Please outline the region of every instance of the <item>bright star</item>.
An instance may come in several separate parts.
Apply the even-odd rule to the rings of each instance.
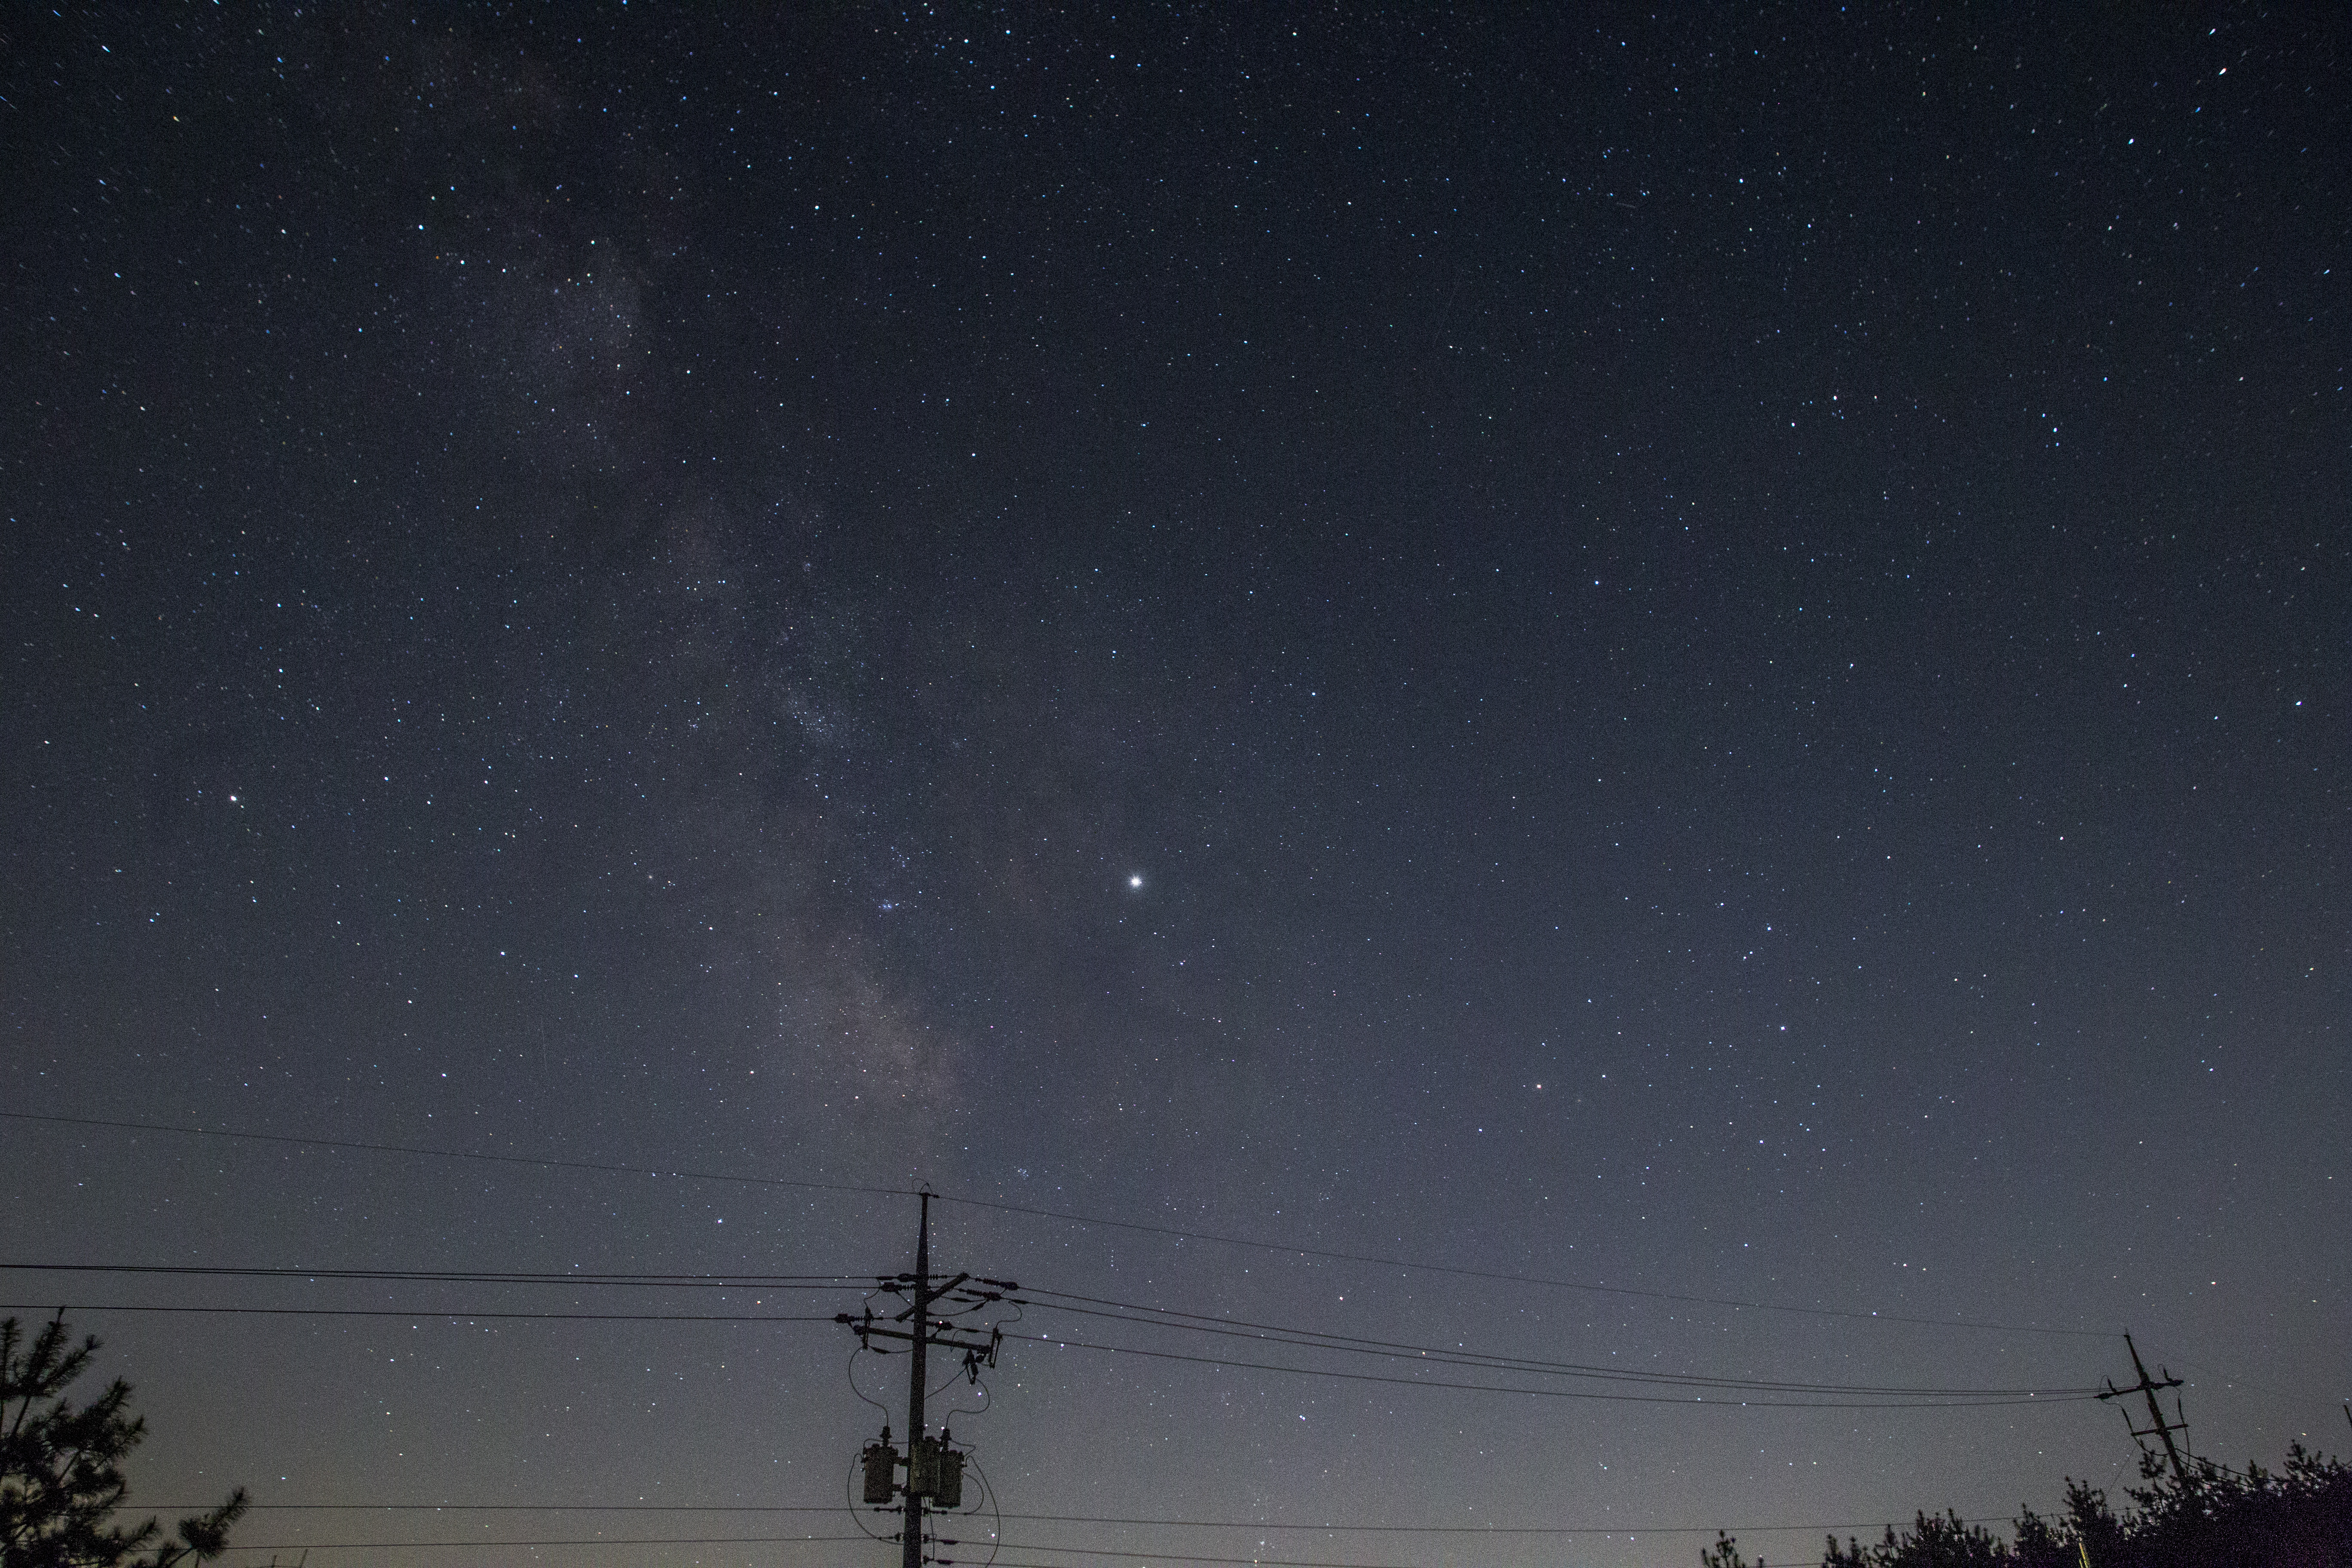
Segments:
[[[1140,874],[1131,874],[1128,880],[1128,884],[1130,889],[1139,889],[1143,886],[1144,879]]]

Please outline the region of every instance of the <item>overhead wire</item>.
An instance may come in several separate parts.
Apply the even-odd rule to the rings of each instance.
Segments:
[[[1738,1534],[1864,1529],[1885,1521],[1875,1521],[1831,1523],[1655,1526],[1647,1524],[1593,1526],[1381,1525],[1252,1521],[1214,1521],[1049,1515],[1005,1514],[1003,1519],[1017,1522],[1058,1522],[1130,1526],[1149,1526],[1359,1534],[1535,1535],[1702,1534],[1721,1531]],[[1995,1523],[2007,1516],[1985,1515],[1963,1520],[1964,1523]]]
[[[1007,1543],[1005,1549],[1018,1552],[1034,1551],[1058,1555],[1100,1556],[1219,1564],[1242,1564],[1248,1568],[1423,1568],[1418,1564],[1374,1564],[1340,1561],[1284,1560],[1260,1557],[1236,1558],[1117,1549],[1061,1547]],[[998,1559],[994,1568],[1041,1568],[1043,1567]],[[935,1560],[943,1564],[956,1564],[961,1560],[943,1557]]]
[[[1603,1393],[1589,1390],[1500,1385],[1240,1361],[1038,1335],[1013,1334],[1009,1341],[1239,1370],[1249,1370],[1420,1388],[1612,1402],[1725,1407],[1902,1410],[1969,1408],[2069,1403],[2096,1397],[2095,1393],[2062,1391],[1926,1398],[1886,1396],[1837,1400],[1735,1398],[1714,1400]],[[835,1316],[810,1314],[729,1314],[538,1312],[436,1308],[420,1309],[284,1308],[225,1305],[23,1302],[0,1302],[0,1310],[49,1311],[62,1306],[78,1312],[101,1312],[341,1319],[767,1324],[835,1322]],[[1737,1394],[1744,1385],[1728,1384],[1725,1392]]]
[[[863,1453],[853,1458],[845,1482],[845,1500],[853,1521],[861,1534],[871,1540],[878,1542],[895,1540],[895,1535],[878,1535],[867,1529],[856,1504],[859,1484],[859,1472],[863,1464]]]
[[[784,1275],[774,1276],[635,1273],[578,1273],[557,1271],[476,1271],[444,1269],[320,1268],[176,1265],[145,1265],[0,1261],[0,1271],[225,1278],[278,1278],[309,1280],[341,1280],[620,1287],[664,1289],[816,1289],[852,1288],[874,1276],[866,1274]]]
[[[1001,1501],[992,1483],[979,1465],[976,1456],[967,1454],[966,1462],[979,1479],[995,1521],[991,1539],[992,1550],[986,1563],[981,1568],[994,1568],[997,1562],[997,1544],[1001,1540],[1004,1517],[1001,1509]]]
[[[426,1319],[688,1323],[833,1323],[832,1315],[625,1313],[477,1310],[443,1307],[418,1309],[288,1308],[224,1305],[51,1302],[0,1303],[0,1310],[146,1313],[236,1316]]]
[[[867,1536],[840,1535],[833,1536],[774,1536],[615,1539],[583,1538],[482,1541],[460,1540],[235,1543],[232,1549],[240,1552],[446,1549],[485,1550],[581,1546],[596,1547],[844,1543],[873,1539]]]
[[[896,1541],[896,1536],[862,1535],[781,1536],[577,1538],[480,1541],[463,1540],[237,1542],[231,1549],[241,1552],[315,1552],[374,1550],[501,1550],[517,1548],[830,1544]],[[1028,1543],[1006,1549],[1062,1556],[1085,1556],[1266,1568],[1423,1568],[1414,1563],[1370,1563],[1351,1560],[1288,1560],[1256,1556],[1243,1558],[1104,1547],[1058,1547]],[[977,1568],[1061,1568],[1012,1559],[969,1559],[938,1556],[927,1560],[956,1568],[967,1563]],[[1571,1532],[1591,1535],[1709,1534],[1716,1526],[1665,1530],[1599,1529]],[[1861,1523],[1853,1526],[1741,1527],[1733,1533],[1869,1527]],[[987,1542],[942,1538],[938,1544],[980,1547]]]
[[[1630,1368],[1496,1354],[1338,1334],[1322,1331],[1236,1320],[1028,1288],[1022,1298],[1056,1297],[1061,1299],[1028,1301],[1045,1310],[1072,1312],[1118,1321],[1177,1328],[1192,1331],[1409,1361],[1423,1364],[1450,1364],[1655,1384],[1918,1397],[2095,1394],[2095,1387],[1936,1387],[1823,1384],[1685,1373],[1643,1372]]]
[[[886,1427],[889,1419],[889,1411],[887,1405],[866,1394],[856,1380],[855,1372],[857,1357],[868,1352],[868,1347],[861,1342],[850,1351],[848,1360],[845,1367],[845,1376],[854,1394],[864,1402],[872,1405],[882,1413]]]
[[[1468,1352],[1250,1322],[1057,1292],[1039,1306],[1137,1323],[1265,1340],[1268,1342],[1549,1375],[1586,1376],[1738,1392],[1861,1394],[1854,1400],[1677,1397],[1487,1384],[1247,1362],[1034,1335],[1007,1336],[1030,1342],[1192,1364],[1404,1386],[1630,1403],[1792,1408],[1936,1409],[2070,1402],[2092,1396],[2088,1391],[1901,1389],[1706,1378],[1689,1374],[1628,1374],[1622,1369]],[[1858,1321],[2074,1337],[2112,1337],[2108,1331],[1721,1298],[1422,1262],[941,1194],[943,1204],[1284,1254],[1468,1279],[1688,1304]],[[4,1264],[0,1268],[59,1272],[515,1285],[782,1290],[827,1289],[871,1275],[738,1276],[416,1270],[250,1268],[62,1264]],[[210,1137],[510,1165],[894,1197],[910,1195],[903,1188],[478,1152],[380,1142],[181,1127],[139,1121],[0,1111],[5,1120]],[[582,1312],[109,1304],[77,1310],[260,1316],[648,1322],[827,1322],[818,1315]],[[1236,1521],[1119,1520],[1085,1516],[1013,1515],[1018,1521],[1189,1528],[1378,1533],[1561,1534],[1703,1533],[1715,1526],[1401,1526]],[[331,1550],[829,1543],[874,1539],[860,1521],[858,1536],[774,1536],[502,1541],[299,1542],[248,1550]],[[1272,1568],[1382,1568],[1371,1564],[1190,1556],[1002,1543],[1001,1529],[992,1550],[1132,1556]],[[264,1505],[271,1509],[412,1507],[452,1510],[467,1505]],[[1844,1527],[1750,1525],[1748,1533]],[[585,1510],[642,1510],[647,1505],[572,1505]],[[1047,1568],[1000,1560],[996,1568]]]
[[[1387,1341],[1029,1287],[1022,1298],[1001,1298],[1018,1311],[1025,1305],[1126,1322],[1429,1364],[1454,1365],[1652,1385],[1804,1394],[1842,1394],[1882,1399],[2031,1397],[2044,1399],[2097,1392],[2088,1387],[1959,1387],[1848,1384],[1665,1373]],[[0,1271],[212,1278],[679,1288],[773,1290],[843,1289],[860,1274],[773,1276],[631,1273],[577,1274],[549,1271],[475,1271],[446,1269],[311,1269],[285,1268],[32,1262],[0,1262]],[[282,1309],[220,1307],[202,1310],[311,1315],[571,1318],[576,1321],[827,1321],[776,1315],[465,1312],[443,1310],[425,1313],[391,1309]],[[947,1316],[977,1311],[984,1303],[975,1302]],[[117,1306],[88,1308],[93,1310],[156,1310]]]
[[[1654,1395],[1603,1393],[1591,1390],[1497,1385],[1247,1362],[1034,1335],[1007,1335],[1007,1339],[1066,1348],[1233,1369],[1259,1371],[1418,1388],[1491,1393],[1598,1402],[1738,1408],[1857,1409],[1890,1411],[2053,1405],[2096,1398],[2090,1393],[1958,1399],[1916,1399],[1798,1400],[1740,1398],[1708,1400],[1700,1394],[1688,1399]]]
[[[1079,1226],[1099,1226],[1297,1256],[1367,1264],[1448,1276],[1700,1305],[1924,1326],[2079,1337],[2114,1338],[2113,1331],[2070,1329],[1975,1320],[1931,1318],[1871,1310],[1801,1306],[1732,1298],[1719,1298],[1422,1262],[1409,1259],[1264,1241],[1187,1228],[1166,1226],[936,1193],[933,1198],[943,1203],[1053,1219]]]
[[[942,1193],[931,1194],[943,1204],[1235,1247],[1291,1256],[1351,1262],[1438,1275],[1671,1302],[1873,1322],[2067,1337],[2113,1338],[2115,1331],[1770,1302],[1741,1298],[1722,1298],[1426,1262],[1391,1257],[1308,1247]],[[916,1195],[908,1189],[514,1155],[503,1155],[400,1144],[179,1126],[134,1121],[0,1110],[0,1119],[430,1157],[507,1164],[898,1197]]]
[[[909,1189],[686,1170],[632,1166],[614,1163],[490,1153],[379,1142],[190,1127],[132,1121],[76,1117],[19,1111],[0,1111],[0,1119],[229,1139],[260,1142],[402,1154],[513,1165],[742,1184],[746,1184],[893,1197],[915,1195]]]
[[[1000,1521],[1358,1534],[1388,1533],[1464,1535],[1579,1535],[1711,1533],[1719,1529],[1737,1534],[1864,1529],[1885,1521],[1860,1521],[1801,1524],[1654,1525],[1625,1524],[1571,1526],[1360,1524],[1328,1521],[1206,1520],[1157,1517],[997,1513]],[[846,1505],[646,1504],[285,1503],[248,1503],[248,1511],[520,1512],[731,1513],[837,1512]],[[213,1505],[205,1503],[146,1505],[161,1513],[189,1511]],[[1989,1515],[1965,1518],[1963,1523],[1996,1523],[2007,1516]],[[940,1518],[976,1518],[977,1510],[968,1510]]]

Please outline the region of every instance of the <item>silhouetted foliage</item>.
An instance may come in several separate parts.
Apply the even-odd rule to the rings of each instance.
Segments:
[[[2069,1479],[2063,1514],[2052,1520],[2023,1510],[2007,1542],[1952,1513],[1916,1516],[1912,1526],[1899,1531],[1891,1525],[1878,1544],[1829,1539],[1820,1568],[2082,1568],[2086,1560],[2091,1568],[2352,1568],[2352,1465],[2312,1454],[2293,1445],[2282,1473],[2252,1463],[2242,1473],[2199,1459],[2184,1482],[2151,1458],[2143,1463],[2143,1486],[2130,1489],[2131,1507],[2119,1518],[2111,1510],[2103,1490]],[[1717,1546],[1701,1552],[1703,1568],[1766,1568],[1741,1556],[1732,1536],[1719,1535]]]
[[[2136,1510],[2123,1522],[2123,1540],[2113,1558],[2120,1568],[2340,1568],[2352,1563],[2352,1468],[2339,1459],[2322,1458],[2292,1444],[2283,1473],[2273,1473],[2252,1462],[2242,1474],[2200,1459],[2185,1485],[2158,1472],[2152,1461],[2143,1470],[2152,1484],[2131,1490]],[[2094,1568],[2107,1568],[2108,1559],[2093,1545]]]
[[[145,1421],[128,1413],[131,1385],[118,1377],[91,1403],[76,1409],[63,1393],[87,1368],[101,1345],[94,1336],[71,1348],[63,1317],[44,1325],[27,1347],[18,1321],[0,1322],[0,1568],[166,1568],[207,1561],[226,1551],[227,1529],[247,1506],[240,1488],[216,1510],[180,1521],[174,1536],[164,1540],[155,1519],[127,1529],[110,1522],[129,1491],[120,1463],[145,1437]]]
[[[2009,1546],[1980,1525],[1967,1524],[1953,1511],[1939,1517],[1918,1513],[1912,1527],[1899,1534],[1890,1524],[1881,1544],[1864,1549],[1853,1537],[1842,1550],[1833,1537],[1829,1539],[1822,1568],[1879,1568],[1899,1564],[1901,1568],[2011,1568],[2017,1560]]]

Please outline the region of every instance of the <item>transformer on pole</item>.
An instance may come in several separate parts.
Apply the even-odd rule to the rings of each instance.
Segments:
[[[962,1271],[942,1284],[933,1285],[929,1264],[928,1214],[930,1193],[922,1192],[914,1273],[884,1279],[885,1289],[908,1289],[912,1305],[891,1319],[877,1319],[870,1306],[862,1315],[836,1314],[836,1321],[851,1328],[866,1349],[877,1339],[905,1341],[910,1352],[907,1449],[903,1455],[894,1447],[888,1426],[862,1450],[864,1504],[881,1509],[903,1498],[902,1568],[921,1568],[925,1508],[951,1510],[961,1507],[964,1458],[944,1427],[934,1436],[926,1431],[925,1401],[929,1352],[933,1345],[962,1352],[964,1373],[976,1384],[981,1366],[994,1366],[1003,1338],[1001,1328],[980,1341],[948,1319],[933,1317],[933,1304],[950,1298],[969,1307],[997,1300],[1019,1288],[1016,1281],[977,1279]],[[903,1465],[907,1479],[900,1484],[897,1473]]]

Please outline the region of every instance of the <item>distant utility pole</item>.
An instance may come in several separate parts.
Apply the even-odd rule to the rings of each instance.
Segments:
[[[2158,1390],[2179,1388],[2182,1381],[2165,1369],[2162,1381],[2151,1379],[2128,1333],[2124,1334],[2138,1380],[2133,1387],[2118,1389],[2109,1379],[2105,1390],[2096,1396],[2103,1401],[2137,1394],[2145,1397],[2151,1425],[2147,1430],[2132,1426],[2128,1409],[2125,1410],[2127,1428],[2137,1440],[2151,1436],[2159,1438],[2177,1480],[2185,1485],[2190,1480],[2183,1455],[2172,1434],[2188,1430],[2185,1417],[2168,1424],[2156,1396]],[[2176,1395],[2176,1416],[2180,1415],[2179,1399]]]
[[[1002,1330],[992,1328],[986,1341],[975,1341],[950,1319],[933,1317],[934,1304],[950,1299],[967,1308],[996,1300],[1019,1288],[1015,1281],[978,1279],[962,1272],[935,1288],[930,1279],[928,1242],[929,1191],[921,1193],[915,1270],[881,1279],[885,1291],[910,1290],[912,1305],[891,1319],[876,1321],[870,1304],[863,1315],[837,1314],[835,1321],[851,1328],[867,1350],[874,1339],[905,1341],[909,1346],[907,1480],[901,1487],[895,1479],[901,1461],[886,1422],[880,1439],[863,1449],[863,1499],[868,1506],[887,1506],[898,1493],[903,1495],[902,1568],[921,1568],[925,1502],[950,1511],[961,1507],[963,1458],[945,1427],[935,1439],[925,1431],[928,1352],[932,1345],[962,1352],[965,1374],[976,1384],[981,1366],[995,1366]],[[907,1329],[886,1327],[885,1323],[906,1323]]]

